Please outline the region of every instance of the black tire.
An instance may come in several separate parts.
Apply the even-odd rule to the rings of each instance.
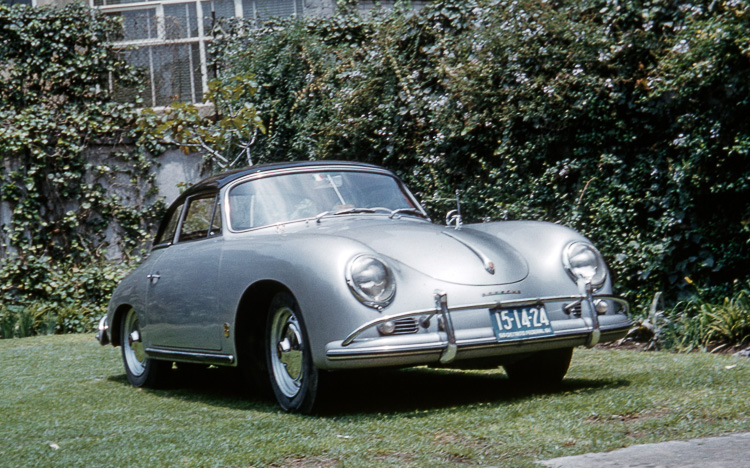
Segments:
[[[563,348],[536,352],[522,359],[512,363],[503,365],[505,371],[511,381],[517,384],[525,386],[543,387],[544,386],[554,387],[559,385],[568,371],[573,353],[573,348]]]
[[[318,395],[320,373],[312,361],[308,337],[300,309],[295,299],[289,293],[277,293],[270,303],[265,336],[265,343],[268,375],[273,393],[280,406],[287,412],[308,413],[312,411]]]
[[[156,387],[164,381],[166,374],[171,367],[171,362],[154,360],[147,357],[141,339],[141,333],[137,314],[133,308],[123,315],[120,329],[121,333],[121,340],[122,356],[128,382],[135,387]]]

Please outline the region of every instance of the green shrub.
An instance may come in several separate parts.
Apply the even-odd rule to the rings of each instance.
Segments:
[[[55,328],[57,333],[77,333],[90,332],[95,330],[99,320],[105,311],[100,307],[89,304],[76,304],[67,306],[60,308],[57,312]]]
[[[3,307],[0,311],[0,325],[2,334],[1,338],[26,337],[38,334],[52,334],[44,332],[49,330],[49,319],[50,321],[49,308],[47,305],[41,305],[33,304],[26,307],[15,306]],[[52,318],[52,332],[54,332],[54,318]]]
[[[729,345],[745,345],[750,343],[750,290],[743,290],[735,296],[731,298],[725,298],[721,304],[715,305],[711,305],[705,304],[701,306],[701,312],[710,318],[709,330],[707,336],[708,341],[718,342]]]
[[[15,329],[17,321],[16,308],[9,306],[0,305],[0,333],[2,338],[13,338],[15,335]]]
[[[687,351],[694,349],[710,349],[715,350],[735,346],[744,346],[750,344],[750,283],[744,288],[736,290],[734,294],[719,301],[712,302],[699,298],[695,300],[681,302],[671,309],[661,313],[661,318],[657,327],[653,328],[655,337],[658,342],[657,347]]]
[[[109,298],[119,282],[131,269],[135,262],[114,263],[103,261],[92,263],[86,266],[63,266],[40,259],[38,263],[27,265],[26,272],[36,276],[17,285],[14,291],[7,290],[5,295],[20,304],[15,306],[7,306],[0,309],[0,327],[2,327],[2,337],[25,336],[44,334],[89,332],[95,330],[99,318],[104,315]],[[4,268],[16,268],[17,264],[11,262]],[[8,277],[14,274],[0,271]]]
[[[132,267],[133,263],[114,264],[107,262],[99,262],[83,267],[63,267],[59,265],[48,263],[46,269],[37,265],[36,271],[41,281],[30,280],[11,295],[18,304],[0,306],[0,338],[6,338],[65,333],[79,333],[95,331],[99,318],[106,313],[107,302],[118,283]]]
[[[38,302],[29,304],[21,310],[17,318],[17,327],[18,331],[17,336],[24,337],[35,335],[47,335],[54,334],[55,330],[56,319],[54,313],[54,306],[47,303]]]

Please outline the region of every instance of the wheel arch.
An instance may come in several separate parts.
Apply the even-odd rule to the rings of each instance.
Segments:
[[[254,368],[261,370],[265,369],[264,341],[268,309],[274,296],[281,291],[294,296],[290,289],[284,284],[274,280],[262,280],[254,283],[247,288],[241,298],[236,311],[235,322],[235,346],[239,367],[249,364]]]
[[[109,333],[110,341],[113,346],[121,346],[121,333],[122,319],[125,313],[129,310],[135,308],[129,304],[120,304],[112,315],[112,320],[109,326]]]

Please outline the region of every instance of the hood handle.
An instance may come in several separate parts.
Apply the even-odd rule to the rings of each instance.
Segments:
[[[442,231],[442,235],[443,234],[455,240],[466,247],[479,258],[487,272],[493,275],[495,274],[495,265],[493,261],[485,254],[476,247],[471,245],[467,242],[461,239],[453,233],[446,231]]]

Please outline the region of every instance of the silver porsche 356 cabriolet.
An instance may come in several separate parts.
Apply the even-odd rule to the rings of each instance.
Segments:
[[[211,177],[191,187],[172,204],[156,235],[150,256],[119,285],[99,326],[99,343],[120,346],[128,382],[136,386],[154,386],[176,362],[240,367],[271,389],[281,407],[289,411],[311,411],[322,381],[330,372],[364,368],[427,365],[465,368],[503,366],[510,380],[544,385],[559,383],[568,370],[574,347],[623,338],[630,326],[626,301],[612,295],[611,281],[602,256],[587,239],[571,229],[556,224],[521,221],[462,224],[457,212],[448,218],[448,225],[434,225],[413,195],[393,173],[373,165],[343,162],[305,162],[256,166]]]

